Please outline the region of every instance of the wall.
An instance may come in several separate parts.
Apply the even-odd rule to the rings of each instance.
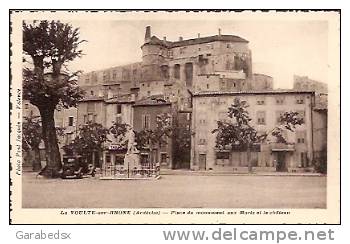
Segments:
[[[133,126],[133,111],[132,104],[130,103],[124,103],[118,104],[119,105],[121,106],[121,114],[119,115],[117,115],[117,108],[117,103],[107,103],[105,104],[106,108],[106,122],[105,126],[108,128],[111,127],[116,120],[116,116],[120,116],[121,120],[121,123],[125,123],[131,125],[129,126]]]
[[[327,150],[327,110],[313,110],[313,133],[314,145],[313,145],[315,153],[315,158],[318,158],[322,156]]]
[[[253,74],[253,79],[251,83],[249,88],[253,90],[272,90],[273,88],[273,78],[267,75],[263,74]]]
[[[79,102],[78,107],[78,114],[77,123],[78,125],[82,125],[85,123],[84,120],[84,115],[88,115],[88,113],[91,113],[94,117],[95,115],[95,121],[93,122],[99,123],[103,125],[105,125],[106,118],[106,114],[105,110],[104,101],[102,100],[88,100],[90,101],[85,101]],[[94,104],[94,111],[88,112],[88,106],[89,102],[90,104]]]

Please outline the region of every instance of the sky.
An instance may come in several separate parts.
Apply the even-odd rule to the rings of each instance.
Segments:
[[[180,35],[185,39],[196,38],[199,32],[201,37],[217,35],[219,27],[222,34],[237,35],[249,41],[249,47],[252,51],[253,65],[253,72],[266,74],[274,77],[274,88],[292,88],[294,74],[299,75],[306,75],[313,79],[327,83],[328,39],[328,23],[324,21],[286,20],[287,21],[259,20],[230,21],[226,20],[184,20],[179,19],[170,21],[164,20],[86,20],[68,21],[75,27],[80,27],[80,37],[88,41],[80,45],[85,56],[72,62],[69,67],[74,70],[81,70],[85,72],[141,61],[142,55],[140,48],[144,41],[145,27],[150,25],[152,34],[162,39],[165,35],[168,41],[177,41]]]

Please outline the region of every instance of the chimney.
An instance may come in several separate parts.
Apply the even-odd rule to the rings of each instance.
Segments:
[[[151,26],[147,26],[146,28],[145,37],[145,41],[149,41],[151,37]]]
[[[163,41],[166,41],[166,36],[164,36],[163,39]]]
[[[183,41],[183,37],[181,35],[179,38],[179,41]]]
[[[218,31],[218,35],[221,36],[221,29],[219,27]]]
[[[196,34],[198,35],[198,38],[200,38],[200,33]]]

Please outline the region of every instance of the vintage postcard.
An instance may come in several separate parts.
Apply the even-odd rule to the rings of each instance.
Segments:
[[[174,11],[31,11],[11,10],[10,14],[11,120],[11,150],[10,193],[11,223],[16,224],[281,224],[340,224],[340,11]]]

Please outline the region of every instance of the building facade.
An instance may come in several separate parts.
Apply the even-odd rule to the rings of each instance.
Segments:
[[[236,97],[242,101],[246,101],[249,106],[247,109],[252,120],[251,124],[258,132],[262,134],[271,130],[280,124],[279,118],[282,113],[291,111],[298,112],[303,117],[304,123],[296,128],[295,132],[285,131],[283,135],[289,144],[278,143],[273,137],[269,137],[267,142],[256,146],[251,154],[251,164],[255,171],[286,171],[290,172],[307,171],[311,170],[313,157],[313,126],[312,109],[314,105],[314,92],[278,91],[262,91],[258,92],[250,91],[245,92],[202,92],[193,94],[193,102],[192,125],[194,132],[191,148],[191,169],[198,170],[239,171],[248,171],[247,152],[239,147],[228,150],[218,150],[216,147],[216,135],[211,132],[217,128],[217,121],[224,121],[230,119],[227,114],[228,108],[233,102]]]
[[[79,77],[78,85],[86,92],[84,99],[79,102],[74,125],[78,126],[91,121],[99,123],[109,129],[115,122],[128,124],[137,132],[150,128],[154,128],[156,116],[162,113],[171,113],[177,124],[190,135],[190,147],[184,161],[189,163],[176,162],[178,148],[174,150],[174,138],[170,139],[168,144],[160,148],[155,147],[146,149],[141,152],[143,161],[158,162],[164,168],[186,167],[195,170],[223,170],[236,171],[247,170],[246,153],[241,151],[217,152],[215,148],[215,136],[211,132],[216,126],[218,120],[227,119],[227,109],[235,97],[247,100],[250,105],[249,112],[258,131],[267,131],[276,126],[278,115],[283,112],[296,111],[305,117],[306,122],[294,133],[287,133],[290,144],[286,146],[271,142],[256,146],[256,150],[252,154],[252,162],[255,170],[276,171],[306,171],[311,168],[315,150],[319,151],[326,145],[316,145],[326,134],[326,123],[318,123],[317,120],[325,120],[324,110],[316,109],[315,101],[324,100],[324,94],[315,95],[310,88],[316,87],[316,83],[310,85],[308,77],[295,77],[294,89],[286,91],[282,90],[274,90],[272,77],[265,74],[253,73],[252,56],[248,41],[236,35],[223,35],[220,29],[216,36],[201,37],[199,33],[197,38],[184,40],[181,36],[177,41],[168,41],[165,36],[162,40],[151,34],[151,27],[147,26],[143,44],[141,61],[126,65],[113,67],[84,74]],[[122,155],[116,148],[112,136],[103,154],[99,156],[99,162],[119,162]],[[323,91],[324,87],[321,84],[318,90]],[[315,137],[320,138],[316,142]]]
[[[157,116],[164,114],[172,115],[172,104],[160,98],[154,97],[143,99],[136,102],[133,106],[134,115],[133,120],[133,127],[136,132],[151,130],[155,131],[156,127]],[[149,143],[142,148],[140,148],[141,164],[151,163],[155,165],[159,164],[161,168],[169,169],[173,168],[172,147],[173,142],[171,137],[164,137],[165,143],[160,144],[156,143]]]

